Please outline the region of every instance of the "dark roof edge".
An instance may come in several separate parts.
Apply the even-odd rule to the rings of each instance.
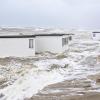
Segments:
[[[100,32],[91,32],[94,33],[100,33]]]
[[[7,36],[0,36],[0,38],[32,38],[37,36],[34,35],[11,35]]]
[[[35,36],[58,36],[71,35],[75,35],[73,34],[35,34]]]

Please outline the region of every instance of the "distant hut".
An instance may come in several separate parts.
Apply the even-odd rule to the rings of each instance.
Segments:
[[[95,40],[99,40],[100,42],[100,32],[92,32],[92,39]]]

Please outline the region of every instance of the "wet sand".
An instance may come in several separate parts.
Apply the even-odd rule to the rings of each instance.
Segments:
[[[97,90],[99,89],[100,90],[100,83],[99,78],[100,78],[100,74],[96,74],[98,75],[94,75],[88,76],[89,77],[83,79],[67,80],[60,83],[54,84],[52,84],[44,88],[43,90],[39,91],[39,93],[35,95],[30,99],[25,99],[28,100],[100,100],[100,91],[99,92]],[[95,86],[92,85],[95,83]],[[97,85],[99,86],[96,86]]]
[[[59,97],[60,96],[56,97],[49,97],[51,96],[47,97],[48,96],[44,97],[39,97],[41,98],[34,97],[31,99],[29,100],[100,100],[100,94],[98,93],[89,93],[91,94],[87,94],[83,96],[76,96],[78,95],[74,96],[71,96],[67,97],[69,96],[65,96]]]

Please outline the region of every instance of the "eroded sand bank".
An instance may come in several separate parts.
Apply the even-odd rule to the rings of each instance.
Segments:
[[[91,75],[84,79],[79,79],[67,81],[64,81],[60,83],[50,85],[46,87],[37,94],[30,99],[28,100],[100,100],[100,73],[99,73],[95,75]]]

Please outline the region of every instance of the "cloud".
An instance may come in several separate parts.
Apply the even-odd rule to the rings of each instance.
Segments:
[[[29,26],[27,25],[34,26],[34,25],[41,26],[52,26],[77,27],[77,26],[84,27],[89,27],[91,28],[95,26],[95,27],[99,27],[100,26],[99,22],[100,22],[99,16],[100,18],[100,0],[0,0],[0,25],[18,25]]]

